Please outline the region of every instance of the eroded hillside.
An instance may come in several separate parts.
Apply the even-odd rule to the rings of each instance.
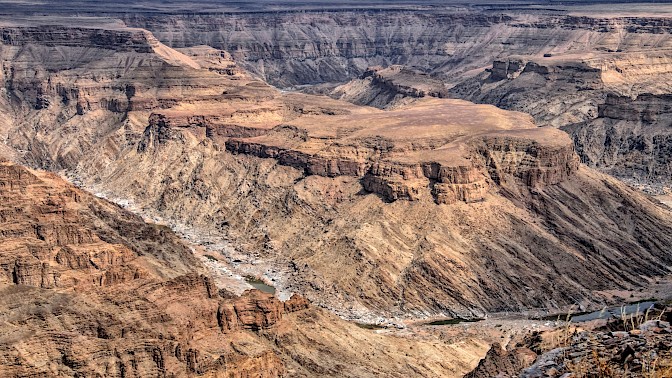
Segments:
[[[554,354],[525,333],[529,330],[547,330],[560,323],[526,318],[668,295],[672,237],[671,209],[592,166],[627,180],[663,190],[669,178],[669,19],[663,14],[601,14],[558,4],[542,9],[504,5],[364,4],[316,9],[320,1],[295,4],[302,12],[257,3],[218,5],[216,1],[200,0],[198,12],[184,2],[128,4],[131,9],[85,1],[54,4],[50,16],[30,16],[37,4],[13,1],[0,24],[0,157],[0,205],[0,309],[0,375],[14,376],[324,376],[461,376],[473,369],[472,376],[527,372],[550,375],[571,370],[583,357]],[[614,369],[646,368],[642,354],[657,348],[664,358],[669,326],[659,323],[626,333],[575,333],[560,347],[577,354],[597,344],[596,362],[608,357]],[[621,347],[642,336],[658,345],[635,344],[633,358],[615,361]],[[252,284],[275,293],[244,290]],[[98,198],[108,197],[126,208]]]
[[[0,305],[3,309],[0,328],[0,375],[9,377],[40,374],[46,376],[225,376],[229,377],[332,376],[406,376],[413,374],[436,376],[459,376],[473,367],[488,345],[476,338],[455,344],[442,342],[430,334],[422,338],[396,335],[392,332],[374,333],[315,308],[298,295],[284,302],[257,290],[247,291],[240,297],[231,294],[226,287],[218,287],[187,245],[166,227],[144,223],[141,218],[65,182],[54,174],[35,171],[4,161],[0,165],[0,235]],[[363,353],[378,355],[369,360]]]
[[[612,131],[618,135],[617,142],[606,138],[600,120],[586,126],[574,125],[600,119],[598,107],[605,105],[609,94],[635,99],[639,95],[665,95],[670,93],[669,34],[671,24],[668,9],[661,5],[652,11],[616,6],[598,11],[586,5],[561,6],[548,4],[543,10],[508,5],[472,7],[444,7],[428,4],[424,7],[397,9],[393,8],[321,11],[213,14],[119,15],[127,24],[151,30],[161,40],[173,47],[207,44],[231,52],[236,61],[259,78],[279,87],[331,83],[320,91],[359,104],[387,107],[404,102],[404,98],[432,95],[450,96],[525,112],[534,116],[538,124],[577,130],[572,134],[582,162],[659,193],[670,186],[667,155],[656,152],[668,150],[667,131],[657,127],[643,129],[635,122],[622,122]],[[406,66],[401,72],[418,72],[423,75],[387,74],[370,68],[375,66],[392,67],[396,65]],[[331,91],[336,84],[356,79]],[[630,143],[641,138],[641,143]]]
[[[21,160],[37,166],[57,169],[108,196],[132,201],[137,209],[186,227],[201,235],[226,237],[233,248],[223,248],[219,257],[233,269],[241,269],[273,280],[281,292],[296,292],[347,317],[482,316],[485,312],[534,308],[559,308],[576,303],[591,304],[610,300],[599,292],[608,289],[634,290],[647,284],[649,277],[668,273],[671,214],[661,206],[615,180],[579,165],[570,138],[559,130],[537,127],[528,115],[454,100],[419,100],[388,112],[311,95],[286,94],[255,80],[230,61],[228,53],[205,47],[175,51],[157,42],[147,31],[117,27],[72,29],[34,26],[29,28],[12,27],[13,39],[3,47],[8,74],[4,76],[7,145],[15,148]],[[89,42],[102,38],[116,41],[102,46]],[[73,64],[51,58],[56,55],[73,58]],[[107,56],[103,64],[86,56]]]

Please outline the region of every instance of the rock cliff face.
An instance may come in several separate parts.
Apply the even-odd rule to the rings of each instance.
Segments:
[[[325,177],[352,176],[360,179],[365,190],[379,195],[390,202],[398,199],[415,200],[432,196],[438,204],[482,201],[491,185],[516,178],[525,186],[534,187],[557,184],[568,178],[578,169],[578,161],[568,140],[561,133],[553,136],[565,144],[554,145],[534,140],[524,140],[513,137],[503,138],[485,134],[473,136],[473,140],[465,142],[465,136],[458,142],[450,140],[442,145],[422,146],[429,141],[422,133],[445,121],[445,135],[451,135],[451,124],[466,122],[458,116],[446,116],[449,112],[484,118],[489,115],[482,109],[453,101],[424,102],[412,110],[392,111],[383,115],[359,115],[351,126],[348,119],[337,119],[331,132],[348,136],[340,140],[336,139],[318,149],[320,141],[310,134],[319,134],[322,130],[307,122],[308,129],[294,129],[303,137],[298,141],[285,141],[279,131],[264,136],[245,139],[233,138],[226,142],[227,151],[277,159],[279,163],[302,170],[308,175],[316,175]],[[382,128],[383,124],[392,122],[390,129],[397,127],[400,119],[410,120],[402,126],[414,130],[417,134],[398,136]],[[376,138],[382,138],[375,144],[364,139],[368,129],[356,130],[358,124],[378,126]],[[421,115],[418,110],[428,113],[437,113],[446,118],[436,119],[425,117],[420,125],[414,118]],[[539,130],[531,129],[528,136],[545,134]],[[459,156],[458,149],[466,149],[464,156]],[[554,138],[546,134],[545,139]]]
[[[252,72],[260,75],[267,81],[279,86],[325,82],[341,82],[359,76],[370,66],[395,64],[418,65],[427,68],[453,63],[466,57],[468,52],[461,49],[461,40],[457,35],[465,30],[463,25],[470,25],[467,38],[486,32],[489,27],[509,19],[509,16],[476,14],[462,12],[455,14],[395,11],[386,12],[367,11],[359,12],[340,11],[334,12],[229,14],[152,16],[148,15],[121,16],[126,24],[151,30],[161,41],[175,48],[204,44],[231,52],[234,58]]]
[[[28,153],[23,154],[24,161],[47,168],[60,169],[76,164],[82,153],[90,149],[91,140],[106,139],[114,152],[142,134],[147,121],[144,113],[153,109],[170,107],[181,101],[189,102],[189,97],[221,95],[230,81],[241,82],[241,93],[230,93],[230,97],[245,96],[245,92],[263,92],[264,88],[245,88],[246,78],[235,67],[226,53],[208,48],[192,48],[184,50],[189,56],[163,46],[147,31],[120,27],[113,25],[108,28],[74,28],[38,25],[31,27],[6,27],[7,43],[2,50],[5,101],[0,105],[9,118],[8,123],[23,123],[36,125],[30,130],[10,135],[11,144]],[[52,134],[56,125],[68,125],[59,129],[63,139],[42,139],[44,143],[33,143],[38,136]],[[189,82],[189,93],[174,92],[173,88],[185,81]],[[89,128],[84,134],[77,123],[96,123],[101,127]],[[136,112],[140,117],[127,117],[129,112]],[[109,156],[109,150],[99,152]],[[22,114],[26,117],[14,117]]]
[[[454,87],[451,92],[457,96],[485,103],[491,103],[503,108],[519,110],[533,115],[538,122],[562,128],[572,134],[578,152],[585,163],[622,178],[655,187],[669,184],[669,173],[665,156],[655,151],[667,151],[667,132],[661,120],[666,118],[665,101],[672,89],[669,85],[670,59],[665,52],[654,51],[646,56],[640,53],[616,53],[585,58],[559,56],[532,60],[513,58],[494,62],[491,72]]]
[[[560,127],[597,118],[597,108],[610,92],[633,97],[644,93],[663,94],[672,92],[669,87],[670,57],[669,19],[652,14],[646,16],[623,14],[605,16],[577,11],[507,10],[507,6],[485,6],[477,9],[455,8],[430,8],[345,10],[341,7],[325,12],[304,9],[300,12],[258,12],[221,13],[209,12],[184,14],[173,8],[157,13],[145,12],[117,14],[126,24],[151,30],[164,43],[177,49],[207,44],[230,52],[237,62],[258,77],[280,87],[309,83],[342,82],[362,76],[366,77],[340,87],[333,95],[355,103],[386,107],[405,102],[404,98],[425,92],[412,85],[401,84],[379,74],[368,76],[367,68],[378,65],[386,67],[400,64],[433,76],[428,82],[441,81],[449,87],[455,85],[451,95],[471,101],[487,103],[532,114],[538,124]],[[109,102],[82,104],[84,110],[87,106],[119,108],[127,105],[121,92]],[[128,40],[124,49],[148,50],[140,33]],[[646,177],[621,167],[629,175],[654,185],[659,177]],[[111,36],[86,36],[86,40],[99,46]],[[23,43],[15,31],[8,30],[8,43]],[[38,94],[35,99],[36,106],[42,106],[43,101]],[[492,74],[479,74],[492,65]],[[594,144],[599,142],[585,139],[582,144]],[[587,163],[594,159],[582,156]]]
[[[139,250],[172,263],[172,271],[165,270],[162,274],[169,277],[196,270],[197,261],[189,250],[177,242],[177,238],[167,230],[143,224],[138,217],[132,216],[113,205],[92,199],[90,195],[58,183],[60,187],[52,188],[49,184],[60,181],[53,175],[46,175],[43,179],[22,167],[3,162],[0,169],[2,193],[3,251],[0,282],[44,288],[67,288],[75,286],[108,286],[146,277],[152,274],[138,260]],[[96,228],[82,226],[82,220],[94,222],[95,217]]]
[[[163,52],[164,61],[204,65],[205,59],[193,58],[194,46],[206,44],[232,52],[230,57],[259,77],[280,86],[310,83],[342,82],[362,75],[361,79],[339,87],[333,95],[355,103],[386,107],[405,103],[407,98],[443,93],[442,82],[453,87],[452,96],[532,114],[539,125],[562,127],[596,118],[599,106],[610,92],[633,97],[644,93],[663,94],[672,92],[669,86],[670,59],[666,51],[671,42],[664,32],[669,29],[669,19],[662,17],[612,17],[564,15],[556,13],[497,10],[415,10],[303,12],[216,14],[181,14],[177,10],[159,14],[141,13],[119,16],[129,25],[150,29],[163,42],[173,47],[190,49],[191,62],[171,54],[153,36],[140,30],[124,31],[118,24],[116,30],[103,32],[88,28],[75,28],[65,43],[63,28],[53,37],[35,27],[25,34],[16,27],[7,27],[6,42],[17,46],[35,40],[73,47],[78,44],[100,48],[117,38],[121,42],[118,51]],[[103,100],[88,98],[85,91],[51,87],[60,85],[56,84],[39,86],[25,81],[23,91],[32,88],[31,105],[42,108],[50,101],[75,101],[77,113],[102,108],[120,111],[129,106],[147,109],[176,103],[174,98],[142,99],[142,88],[120,84]],[[621,166],[626,175],[654,184],[662,176],[645,176]],[[219,64],[219,72],[236,73],[235,66]],[[128,104],[127,92],[140,91],[133,104]],[[432,78],[405,74],[413,71],[432,74]],[[389,69],[366,71],[373,65],[393,66]],[[492,64],[492,73],[478,74]],[[595,144],[600,141],[587,139],[581,144]],[[178,69],[173,81],[185,73]],[[58,63],[61,59],[53,55],[49,60]],[[584,161],[593,162],[593,158],[582,156]],[[411,68],[403,69],[394,64],[402,64]],[[220,131],[227,135],[232,133],[225,128]],[[76,145],[67,147],[72,151],[79,149]],[[607,165],[617,164],[613,158]],[[25,37],[34,33],[40,37]]]
[[[539,124],[558,127],[571,123],[593,118],[597,115],[597,106],[602,101],[605,86],[601,74],[601,70],[581,61],[557,61],[552,58],[541,58],[533,61],[519,58],[512,58],[493,61],[493,69],[450,89],[453,96],[470,99],[475,102],[493,104],[501,108],[522,111],[532,115]]]
[[[114,377],[139,376],[179,377],[208,376],[249,377],[313,376],[341,370],[339,375],[357,377],[381,374],[399,377],[420,371],[427,375],[460,375],[473,367],[473,360],[483,352],[483,344],[474,340],[463,358],[452,358],[456,345],[431,346],[412,338],[400,342],[396,336],[378,336],[310,306],[306,300],[296,295],[284,302],[257,290],[247,291],[240,297],[230,295],[226,288],[217,288],[188,247],[166,227],[144,223],[139,217],[66,183],[53,174],[31,170],[4,161],[0,165],[0,285],[0,376],[44,375],[57,376],[96,375]],[[362,360],[361,349],[379,352],[383,356],[374,362]],[[381,351],[392,350],[392,345],[407,351],[406,355],[385,356]],[[394,366],[404,360],[407,367]],[[316,352],[322,357],[313,361]]]
[[[117,52],[113,44],[103,52],[111,57],[103,87],[91,85],[90,104],[118,95],[104,88],[137,88],[127,93],[128,104],[141,103],[147,107],[100,108],[79,112],[76,103],[62,101],[51,92],[47,107],[34,107],[35,92],[18,85],[26,75],[6,76],[1,105],[11,119],[1,124],[9,147],[13,147],[18,158],[38,166],[61,169],[87,186],[111,196],[131,200],[136,208],[203,233],[227,238],[236,250],[221,249],[224,262],[244,261],[259,275],[272,275],[279,291],[302,293],[310,301],[349,317],[481,316],[483,312],[534,307],[555,308],[580,302],[586,304],[604,301],[599,290],[639,288],[651,276],[668,274],[671,221],[668,211],[616,181],[579,166],[569,138],[559,130],[536,127],[530,116],[457,100],[422,98],[390,111],[354,105],[325,97],[280,92],[232,67],[225,53],[202,49],[183,50],[182,56],[168,48],[152,52]],[[73,72],[85,73],[99,66],[98,61],[82,61],[77,68],[43,69],[48,54],[29,61],[10,46],[7,66],[22,64],[27,72],[42,72],[34,81],[40,86],[62,80],[74,88],[87,87],[90,81],[78,81]],[[222,307],[219,322],[250,330],[248,321],[231,321],[235,308]],[[248,303],[266,315],[257,317],[263,325],[277,317],[276,311]],[[55,47],[33,39],[29,48],[57,53]],[[63,54],[77,54],[77,48],[58,47]]]
[[[452,95],[478,102],[495,104],[503,108],[524,111],[534,116],[540,124],[558,127],[573,123],[592,119],[598,117],[597,106],[603,104],[608,93],[634,96],[644,93],[653,93],[662,94],[671,92],[668,82],[671,59],[666,52],[654,49],[648,53],[635,52],[629,53],[625,52],[555,55],[548,57],[512,57],[494,61],[492,69],[451,89]]]
[[[505,350],[498,344],[494,344],[483,359],[479,363],[476,369],[464,376],[464,378],[480,378],[493,377],[500,375],[516,376],[525,368],[531,365],[537,358],[537,354],[528,348],[524,347],[518,347],[511,350]]]
[[[489,11],[487,5],[484,10],[450,9],[445,8],[393,10],[337,10],[329,12],[310,11],[294,12],[223,14],[148,14],[118,15],[129,25],[150,30],[163,42],[172,47],[181,47],[205,44],[230,52],[245,68],[278,86],[327,82],[343,82],[361,76],[369,66],[401,64],[437,74],[448,83],[457,83],[491,65],[493,60],[517,56],[540,57],[544,54],[587,54],[611,51],[640,52],[642,48],[664,48],[671,43],[665,32],[670,28],[668,17],[606,17],[595,15],[577,16],[552,12],[498,9]]]
[[[552,130],[540,130],[519,115],[497,112],[495,108],[480,107],[457,101],[433,101],[417,102],[409,109],[336,117],[332,121],[304,119],[290,122],[290,126],[284,125],[261,137],[233,138],[226,142],[227,151],[277,159],[279,163],[304,171],[306,175],[316,175],[326,177],[351,176],[360,179],[365,190],[379,195],[389,202],[399,199],[416,200],[433,196],[435,202],[440,204],[482,201],[491,184],[515,178],[521,181],[524,186],[541,187],[562,182],[578,169],[578,160],[568,139],[563,135]],[[466,114],[485,121],[469,130],[464,130],[460,124]],[[524,139],[513,136],[526,128],[527,132]],[[501,117],[501,121],[487,122],[488,117]],[[509,127],[515,127],[510,137],[504,136]],[[325,141],[322,136],[325,132],[334,135]],[[399,128],[407,128],[413,132],[400,132]],[[291,136],[285,131],[293,126]],[[376,125],[369,129],[361,125]],[[461,135],[453,140],[451,135]],[[443,129],[436,135],[436,128]]]
[[[634,98],[614,95],[608,95],[604,104],[599,106],[598,118],[592,120],[569,125],[563,128],[571,134],[584,162],[616,176],[639,184],[643,184],[650,190],[656,191],[671,184],[672,173],[670,159],[672,152],[672,136],[669,129],[669,123],[672,115],[670,111],[672,103],[670,95],[641,94]]]

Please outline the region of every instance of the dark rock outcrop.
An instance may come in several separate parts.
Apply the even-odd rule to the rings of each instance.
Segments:
[[[529,366],[536,360],[538,354],[527,348],[523,347],[517,348],[507,351],[503,349],[499,344],[493,344],[487,354],[479,363],[476,369],[465,375],[464,378],[481,378],[504,377],[512,377],[517,376],[520,371]]]
[[[655,193],[672,184],[672,130],[668,127],[672,117],[672,95],[641,94],[634,98],[608,94],[604,104],[599,106],[599,114],[597,118],[589,121],[569,125],[562,128],[572,135],[574,142],[583,162],[634,183],[642,185],[647,189]]]

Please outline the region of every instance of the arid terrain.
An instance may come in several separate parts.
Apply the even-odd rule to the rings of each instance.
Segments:
[[[672,295],[671,133],[672,73],[668,48],[672,26],[666,5],[614,6],[609,14],[598,13],[595,3],[574,5],[399,2],[270,4],[263,1],[235,4],[204,0],[196,3],[63,1],[47,9],[39,2],[1,1],[6,13],[0,16],[0,139],[0,376],[46,376],[371,377],[612,376],[668,377],[672,329],[666,314]],[[622,307],[638,301],[652,307],[647,313],[590,320],[569,331],[567,314]]]

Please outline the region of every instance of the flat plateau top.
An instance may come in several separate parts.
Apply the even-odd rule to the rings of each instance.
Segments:
[[[478,134],[485,132],[504,130],[535,129],[536,127],[531,117],[523,113],[502,110],[490,105],[481,105],[457,99],[425,99],[399,109],[387,111],[373,111],[369,113],[328,116],[305,116],[289,123],[308,131],[311,136],[319,138],[335,138],[339,135],[347,134],[343,140],[380,136],[392,140],[400,140],[434,138],[444,138],[448,136],[462,136]]]
[[[306,115],[285,123],[305,132],[307,137],[298,137],[290,132],[277,131],[260,136],[240,139],[246,142],[287,149],[323,156],[337,156],[346,154],[359,160],[367,158],[366,150],[383,146],[388,150],[385,154],[387,160],[408,163],[423,161],[434,161],[456,165],[465,165],[472,150],[471,143],[488,138],[509,138],[513,140],[526,141],[553,148],[571,146],[571,140],[567,134],[557,129],[537,127],[530,116],[519,112],[501,110],[493,106],[474,104],[460,99],[421,99],[400,109],[388,111],[373,109],[369,111],[340,115]]]

